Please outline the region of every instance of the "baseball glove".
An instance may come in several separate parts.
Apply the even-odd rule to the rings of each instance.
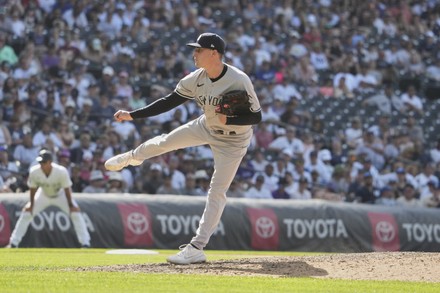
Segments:
[[[215,112],[223,114],[227,116],[236,116],[240,114],[249,113],[251,104],[250,105],[249,97],[246,91],[242,90],[235,90],[222,95],[220,98],[220,102],[217,106]]]

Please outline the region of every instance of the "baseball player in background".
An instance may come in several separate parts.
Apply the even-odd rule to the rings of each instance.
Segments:
[[[31,167],[28,179],[28,185],[30,189],[30,202],[27,203],[20,216],[10,239],[10,247],[14,248],[18,247],[29,226],[34,216],[49,206],[56,206],[66,213],[69,214],[79,241],[82,247],[86,248],[90,247],[90,238],[85,221],[76,202],[72,198],[71,190],[72,182],[66,168],[53,162],[53,157],[52,153],[46,150],[41,150],[36,160],[40,163]]]
[[[170,110],[190,100],[195,100],[204,112],[201,116],[173,130],[169,133],[157,136],[143,143],[133,150],[115,156],[107,160],[105,164],[106,168],[111,171],[117,171],[129,165],[138,166],[145,160],[175,150],[208,144],[212,149],[214,161],[214,171],[207,196],[207,202],[196,233],[190,242],[179,247],[181,251],[175,255],[168,257],[167,261],[176,264],[187,264],[205,262],[206,257],[203,251],[219,222],[226,203],[226,193],[246,152],[253,134],[252,125],[259,123],[261,119],[260,104],[250,79],[245,73],[236,68],[223,62],[226,44],[219,35],[212,33],[202,33],[195,42],[186,45],[194,48],[193,57],[197,69],[180,80],[173,92],[166,96],[142,108],[130,112],[122,110],[117,111],[114,115],[116,121],[130,120],[154,116]],[[217,111],[221,95],[231,91],[244,90],[248,93],[250,105],[247,112],[236,116],[227,116]]]

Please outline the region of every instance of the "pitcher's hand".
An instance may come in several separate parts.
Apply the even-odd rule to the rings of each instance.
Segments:
[[[122,110],[118,110],[114,115],[115,120],[119,122],[125,121],[129,121],[133,120],[133,119],[128,111]]]

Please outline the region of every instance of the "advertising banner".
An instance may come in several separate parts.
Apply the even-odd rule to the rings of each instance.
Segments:
[[[401,251],[440,251],[440,214],[437,209],[417,208],[386,207],[365,204],[337,203],[320,200],[254,200],[233,198],[228,201],[220,222],[206,249],[305,251],[340,252]],[[159,195],[113,195],[73,194],[79,204],[92,239],[92,246],[106,248],[144,248],[175,249],[182,244],[189,243],[196,232],[205,204],[206,197]],[[79,247],[69,215],[56,208],[50,207],[34,217],[26,235],[20,244],[21,247]],[[28,196],[15,194],[0,196],[0,245],[5,246],[16,223]]]

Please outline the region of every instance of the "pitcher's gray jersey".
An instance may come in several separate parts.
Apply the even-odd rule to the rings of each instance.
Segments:
[[[205,70],[201,68],[189,74],[178,83],[175,90],[178,94],[189,99],[194,99],[203,110],[206,120],[206,124],[209,129],[229,131],[234,131],[238,134],[248,132],[252,125],[227,125],[221,124],[215,111],[216,107],[219,103],[221,95],[234,90],[246,90],[250,98],[251,107],[250,110],[254,112],[260,111],[260,105],[251,81],[247,75],[236,67],[226,64],[227,70],[224,76],[213,82],[208,76]]]

